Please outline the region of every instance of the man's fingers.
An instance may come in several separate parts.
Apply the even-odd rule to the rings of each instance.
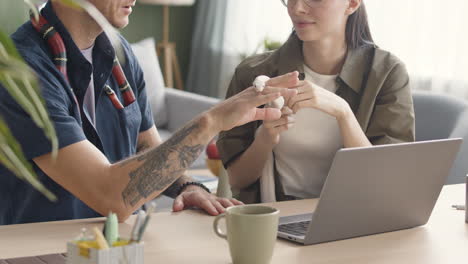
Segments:
[[[197,207],[205,211],[209,214],[215,216],[219,214],[224,213],[226,208],[237,205],[243,205],[243,203],[235,199],[220,198],[213,195],[205,192],[202,194],[199,192],[187,192],[180,195],[174,200],[173,207],[173,212],[178,212],[192,206]]]
[[[183,194],[176,197],[175,201],[174,199],[173,207],[173,211],[176,212],[182,211],[184,209]]]
[[[219,214],[218,210],[212,203],[209,199],[203,199],[199,207],[204,210],[211,215],[215,216]]]
[[[299,73],[296,71],[290,73],[272,78],[268,81],[265,83],[269,86],[289,87],[292,87],[297,86],[297,85],[299,81],[299,77],[298,79]]]
[[[268,86],[263,90],[262,94],[266,95],[267,94],[276,93],[280,93],[281,96],[285,97],[285,99],[291,98],[291,97],[295,96],[298,92],[296,88],[293,89],[277,87]]]
[[[254,118],[252,121],[260,120],[269,121],[277,120],[277,119],[281,118],[281,112],[279,109],[273,108],[258,108],[254,109],[256,110]]]
[[[230,199],[233,204],[236,205],[244,205],[244,203],[236,199],[232,198],[233,199]]]
[[[260,94],[248,101],[250,105],[251,103],[252,105],[252,107],[258,107],[266,104],[273,101],[281,96],[281,94],[279,93],[273,93],[269,94],[263,95]]]
[[[216,200],[212,200],[214,201],[211,201],[214,206],[216,209],[218,214],[224,213],[225,212],[225,208],[221,203]]]
[[[234,206],[234,203],[229,200],[230,199],[222,198],[218,198],[218,202],[222,204],[221,205],[225,208],[229,208],[228,207]]]

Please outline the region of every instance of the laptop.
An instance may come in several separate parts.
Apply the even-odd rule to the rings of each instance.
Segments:
[[[462,138],[449,139],[357,148],[343,149],[337,152],[322,190],[319,201],[315,210],[312,214],[303,214],[284,217],[280,217],[278,232],[278,237],[308,245],[345,239],[411,228],[426,224],[429,218],[459,150]]]

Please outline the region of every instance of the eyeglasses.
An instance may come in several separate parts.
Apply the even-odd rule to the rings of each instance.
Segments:
[[[312,7],[316,7],[320,5],[325,1],[322,0],[302,0],[307,6]],[[281,1],[287,8],[288,4],[292,4],[292,5],[296,4],[298,0],[281,0]]]

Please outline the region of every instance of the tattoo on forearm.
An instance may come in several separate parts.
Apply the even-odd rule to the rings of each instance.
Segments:
[[[191,165],[204,149],[204,145],[200,144],[192,144],[190,138],[191,134],[199,133],[199,127],[198,123],[192,123],[178,131],[168,140],[156,148],[132,159],[145,162],[134,170],[129,173],[130,181],[122,193],[122,198],[126,204],[133,206],[139,202],[142,198],[146,198],[155,191],[161,191],[177,180],[184,171]]]

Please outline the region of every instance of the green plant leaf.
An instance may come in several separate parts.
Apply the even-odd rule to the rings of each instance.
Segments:
[[[45,134],[52,144],[52,154],[55,159],[58,149],[58,143],[53,125],[48,116],[45,104],[39,92],[38,83],[34,75],[26,65],[24,62],[16,60],[11,57],[6,59],[0,56],[0,65],[6,64],[6,66],[10,68],[10,71],[0,69],[0,83],[2,83],[10,94],[23,108],[31,117],[38,126],[43,129]],[[11,69],[16,69],[12,74]]]
[[[1,42],[0,51],[0,56],[7,56],[5,55],[11,56],[17,59],[22,59],[21,55],[19,53],[16,48],[14,43],[9,37],[9,36],[2,31],[0,31],[0,44]]]
[[[34,121],[39,127],[43,128],[46,135],[52,142],[52,152],[55,157],[58,149],[58,142],[53,125],[49,119],[43,100],[39,93],[38,84],[34,74],[23,60],[16,48],[13,42],[7,35],[0,31],[0,81],[12,96],[31,116]],[[20,147],[3,120],[0,120],[0,161],[7,168],[20,178],[29,183],[35,188],[46,196],[49,200],[54,201],[58,198],[46,189],[38,180],[31,166],[24,156]]]
[[[58,142],[54,126],[49,117],[45,107],[45,103],[42,98],[38,86],[38,82],[35,75],[24,61],[20,55],[11,39],[2,32],[0,30],[0,81],[10,94],[18,103],[31,117],[38,126],[43,129],[46,136],[51,142],[52,146],[52,155],[54,159],[58,151]]]

